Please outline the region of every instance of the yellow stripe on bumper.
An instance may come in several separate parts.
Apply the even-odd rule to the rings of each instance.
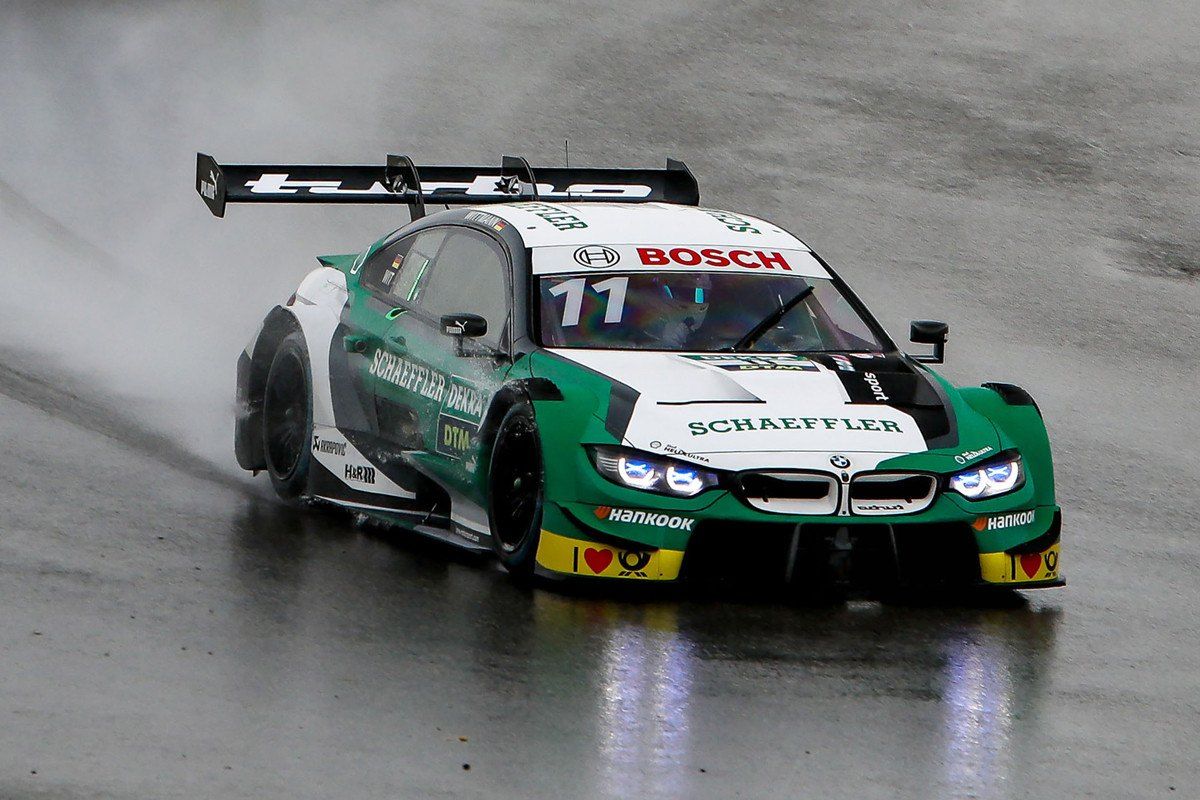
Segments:
[[[1056,580],[1059,576],[1059,561],[1060,545],[1057,542],[1044,551],[1026,554],[988,553],[980,555],[981,576],[984,581],[997,584],[1020,584]]]
[[[596,577],[650,580],[674,580],[678,578],[684,553],[677,550],[624,550],[604,544],[574,539],[542,530],[536,557],[537,563],[544,568],[555,572]]]

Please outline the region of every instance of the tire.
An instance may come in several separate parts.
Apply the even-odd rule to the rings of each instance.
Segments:
[[[263,404],[263,449],[268,473],[276,493],[284,500],[295,500],[303,494],[307,487],[311,461],[312,411],[311,373],[308,353],[301,332],[294,332],[283,339],[273,357],[265,385]]]
[[[513,574],[527,576],[532,574],[540,535],[544,498],[544,468],[540,440],[532,408],[525,402],[514,405],[507,411],[499,424],[489,463],[488,486],[488,514],[493,546],[502,564]]]

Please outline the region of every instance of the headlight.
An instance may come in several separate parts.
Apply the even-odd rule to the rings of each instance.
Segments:
[[[1024,482],[1024,474],[1020,456],[1015,455],[954,474],[949,479],[950,488],[970,500],[989,498],[1005,494],[1020,488]]]
[[[720,480],[718,475],[690,464],[625,448],[611,447],[590,447],[589,451],[595,468],[602,476],[622,486],[671,496],[692,497],[707,489],[718,485]]]

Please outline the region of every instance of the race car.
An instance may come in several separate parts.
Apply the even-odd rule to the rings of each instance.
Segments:
[[[732,579],[865,589],[996,586],[1023,589],[1061,586],[1060,529],[1049,441],[1039,408],[1025,390],[1004,382],[956,388],[927,365],[942,362],[949,326],[937,321],[913,321],[910,339],[932,350],[915,356],[902,352],[832,268],[805,243],[777,225],[750,215],[701,207],[696,179],[683,163],[669,159],[665,169],[532,168],[525,159],[505,156],[500,167],[418,166],[407,156],[391,156],[380,166],[224,165],[198,153],[197,191],[218,218],[230,202],[362,202],[407,204],[412,221],[355,253],[323,256],[287,300],[270,310],[237,363],[236,458],[245,470],[266,471],[278,495],[290,501],[332,504],[422,535],[493,553],[514,574],[641,581]],[[426,203],[446,204],[446,210],[426,214]]]

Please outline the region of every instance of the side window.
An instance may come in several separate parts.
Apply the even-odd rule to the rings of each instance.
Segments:
[[[374,292],[387,293],[398,271],[399,266],[413,241],[413,237],[406,237],[383,247],[371,256],[362,267],[360,284]]]
[[[413,262],[422,262],[426,267],[445,235],[444,230],[432,229],[405,237],[385,246],[372,255],[363,266],[360,283],[373,292],[404,298],[407,294],[407,287],[402,291],[400,287],[404,280],[400,273],[408,274],[408,267],[412,264],[415,272],[421,271]],[[423,253],[424,257],[417,257]]]
[[[420,302],[422,292],[430,274],[430,266],[447,236],[447,228],[433,228],[421,232],[410,238],[413,242],[400,264],[399,277],[393,280],[390,287],[390,295],[397,303],[412,304]]]
[[[454,313],[471,313],[481,315],[487,321],[487,332],[480,341],[494,348],[500,348],[509,314],[509,304],[505,255],[499,245],[486,235],[466,229],[450,229],[431,269],[413,278],[418,307],[436,319],[440,315]],[[402,280],[406,281],[410,278],[409,265],[405,264]]]

